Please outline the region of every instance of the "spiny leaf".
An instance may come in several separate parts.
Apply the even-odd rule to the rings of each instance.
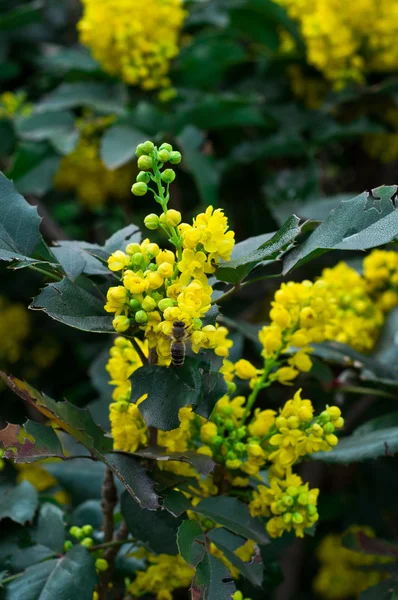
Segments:
[[[206,554],[201,562],[197,565],[195,577],[192,586],[192,590],[196,597],[206,600],[230,600],[236,588],[228,569],[219,559],[210,554]]]
[[[337,463],[348,464],[376,458],[383,456],[391,456],[398,451],[398,427],[389,427],[391,428],[380,429],[366,433],[358,432],[346,437],[339,441],[338,445],[334,448],[332,452],[320,452],[313,455],[312,459],[330,463]]]
[[[31,484],[26,481],[24,481],[16,486],[2,488],[2,491],[0,495],[0,520],[7,518],[22,525],[29,521],[32,521],[38,506],[38,494],[36,490]]]
[[[178,529],[177,536],[177,541],[179,552],[182,557],[190,566],[194,567],[203,560],[206,551],[204,533],[201,526],[196,521],[188,520],[184,520]]]
[[[0,446],[5,450],[4,455],[7,458],[12,459],[17,463],[21,462],[26,463],[32,462],[44,458],[52,457],[65,458],[62,449],[60,442],[55,432],[51,427],[47,427],[35,422],[28,420],[23,427],[13,424],[8,424],[6,428],[0,431]]]
[[[159,462],[176,461],[187,463],[192,465],[195,469],[195,470],[204,475],[209,475],[214,470],[215,464],[213,460],[208,456],[191,451],[177,452],[165,453],[164,448],[158,447],[148,447],[133,454],[141,457],[153,459]]]

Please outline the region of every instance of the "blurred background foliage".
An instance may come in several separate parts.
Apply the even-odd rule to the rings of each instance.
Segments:
[[[146,198],[136,198],[129,193],[136,174],[134,155],[136,144],[148,138],[158,142],[168,141],[183,153],[170,207],[184,212],[187,218],[209,205],[224,207],[238,240],[276,230],[292,212],[304,218],[323,219],[340,201],[368,188],[396,182],[398,151],[398,0],[359,0],[355,3],[327,0],[192,0],[163,14],[150,2],[75,0],[0,1],[0,167],[44,218],[42,230],[47,241],[77,239],[101,243],[113,233],[131,222],[139,224],[147,213]],[[279,567],[269,566],[270,597],[284,600],[294,593],[294,599],[355,597],[363,581],[353,588],[349,556],[342,567],[334,560],[339,553],[339,535],[351,525],[362,524],[372,527],[379,537],[398,537],[395,501],[397,492],[396,461],[387,457],[375,462],[342,466],[305,465],[305,479],[322,488],[320,513],[323,517],[315,538],[281,545],[286,581],[276,594],[272,591],[280,581]],[[69,329],[26,307],[42,280],[39,273],[25,272],[24,285],[3,266],[0,299],[0,366],[58,398],[66,397],[79,406],[91,403],[96,419],[106,426],[111,391],[106,375],[107,347],[104,338]],[[258,329],[267,319],[270,295],[278,284],[271,279],[261,287],[251,286],[227,305],[225,323],[232,328],[237,359],[244,347],[249,358]],[[339,362],[329,367],[317,359],[310,378],[302,378],[307,393],[319,407],[343,394],[348,421],[353,428],[362,422],[353,398],[352,372]],[[72,478],[52,467],[74,507],[83,501],[99,501],[101,473],[75,471]],[[397,353],[392,334],[398,328],[395,310],[376,350],[386,362],[395,364]],[[393,393],[380,394],[375,404],[363,393],[366,419],[393,410]],[[22,424],[27,408],[1,390],[4,420],[17,414]],[[295,278],[312,277],[340,257],[337,252],[296,271]],[[276,389],[272,402],[277,407],[286,395],[286,388]],[[317,549],[320,538],[333,534],[334,538]],[[256,590],[246,591],[255,600]]]

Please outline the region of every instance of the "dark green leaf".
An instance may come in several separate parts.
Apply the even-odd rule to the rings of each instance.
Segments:
[[[15,259],[19,260],[31,257],[34,250],[42,240],[39,228],[41,220],[37,212],[36,207],[30,206],[26,201],[16,190],[13,184],[0,172],[0,260],[10,261]]]
[[[22,525],[29,521],[32,521],[38,505],[38,494],[35,488],[29,483],[25,481],[16,486],[2,488],[0,496],[0,520],[7,518]]]
[[[135,155],[137,145],[145,141],[147,136],[145,133],[128,126],[115,125],[107,130],[103,136],[101,142],[101,157],[107,168],[112,170],[122,166],[130,161]]]
[[[305,259],[308,260],[328,250],[334,249],[345,250],[364,250],[388,243],[398,235],[398,212],[395,208],[393,198],[397,191],[397,186],[383,186],[373,189],[372,193],[364,192],[355,198],[342,202],[339,206],[331,211],[326,219],[309,237],[286,257],[284,263],[284,273],[288,272]]]
[[[77,108],[83,106],[107,114],[123,114],[125,110],[126,96],[126,88],[121,84],[108,84],[100,82],[93,82],[88,81],[84,82],[64,83],[57,88],[43,99],[36,107],[37,112],[54,111]]]
[[[101,70],[98,64],[84,48],[76,48],[60,47],[57,52],[41,58],[40,62],[47,67],[59,73],[61,71],[67,72],[72,71],[93,72]]]
[[[202,394],[195,409],[196,413],[206,418],[208,418],[213,410],[215,405],[220,398],[227,393],[227,385],[223,375],[218,372],[205,372],[202,377],[203,387]]]
[[[205,544],[204,533],[200,525],[196,521],[188,520],[184,520],[178,529],[177,538],[178,549],[181,556],[190,566],[194,567],[203,560],[206,551]]]
[[[109,276],[110,272],[106,265],[89,253],[90,247],[90,243],[86,246],[82,243],[74,241],[61,241],[59,245],[51,248],[52,252],[64,270],[67,276],[73,281],[81,274],[92,275],[102,275]]]
[[[146,509],[141,507],[125,492],[121,498],[121,510],[130,532],[134,538],[141,541],[151,550],[156,553],[177,554],[178,550],[176,540],[177,530],[183,519],[174,517],[167,511],[162,509],[155,511]]]
[[[171,367],[167,369],[153,365],[145,365],[133,374],[132,401],[136,402],[143,394],[148,394],[148,398],[140,404],[140,411],[147,425],[167,431],[177,428],[179,424],[178,413],[180,408],[191,404],[195,406],[200,399],[203,387],[202,378],[196,366],[187,358],[183,368]]]
[[[21,137],[31,141],[41,141],[51,139],[74,129],[75,118],[71,112],[51,112],[49,113],[34,114],[25,118],[19,122],[17,129],[18,132]]]
[[[11,154],[16,140],[15,136],[14,129],[10,121],[6,119],[0,119],[0,156],[7,155]]]
[[[261,563],[247,563],[241,560],[235,553],[238,548],[244,544],[245,540],[225,529],[221,528],[217,528],[210,531],[208,534],[209,539],[219,548],[234,567],[238,569],[241,574],[244,577],[254,585],[258,587],[262,586],[263,576],[263,568]]]
[[[358,432],[346,437],[339,441],[338,445],[334,448],[332,452],[318,452],[311,457],[315,460],[319,460],[330,463],[341,463],[345,464],[359,462],[384,456],[391,456],[398,451],[398,427],[392,427],[384,429],[380,429],[366,433]]]
[[[163,503],[163,507],[170,512],[174,516],[178,517],[191,508],[191,503],[189,499],[185,495],[180,492],[176,490],[171,490],[165,498]]]
[[[398,596],[398,581],[396,577],[392,577],[362,592],[359,596],[360,600],[397,600]]]
[[[51,549],[56,553],[59,554],[63,553],[63,549],[65,536],[65,526],[63,516],[63,511],[55,505],[51,503],[45,503],[41,506],[37,526],[37,532],[36,539],[37,543]]]
[[[67,462],[61,462],[47,463],[43,464],[43,468],[51,474],[57,481],[61,487],[71,495],[73,504],[76,505],[89,500],[101,499],[101,488],[104,477],[106,465],[101,462],[95,462],[85,459],[75,459]],[[117,481],[119,490],[123,489],[121,484]]]
[[[28,568],[24,574],[7,585],[6,590],[5,600],[70,600],[75,597],[81,600],[92,600],[92,596],[97,580],[94,558],[82,546],[76,545],[67,554],[59,559],[49,560]]]
[[[10,424],[4,429],[0,431],[0,446],[5,450],[4,454],[6,458],[12,459],[17,463],[21,462],[26,463],[33,462],[40,459],[51,457],[55,457],[64,458],[63,451],[59,440],[54,430],[50,427],[28,420],[23,427],[14,424]],[[29,433],[28,437],[25,432]]]
[[[178,142],[181,147],[184,159],[184,163],[191,172],[197,186],[201,198],[205,205],[210,205],[217,206],[220,180],[220,173],[213,157],[205,154],[201,151],[201,147],[204,141],[204,134],[189,124],[181,133],[178,138]]]
[[[50,317],[65,324],[80,330],[101,333],[113,333],[112,318],[105,313],[104,308],[104,300],[101,300],[96,293],[96,289],[94,285],[89,283],[93,294],[77,284],[72,282],[69,278],[64,278],[59,282],[53,283],[46,286],[39,295],[34,298],[30,308],[37,310],[42,310],[47,313]]]
[[[58,169],[60,161],[60,157],[54,151],[48,143],[40,143],[24,142],[19,145],[11,168],[7,173],[8,177],[13,180],[19,192],[23,194],[33,194],[37,196],[41,196],[52,188],[55,174]]]
[[[169,461],[178,461],[190,464],[195,468],[195,470],[204,475],[208,475],[213,471],[215,464],[211,458],[211,457],[191,451],[165,453],[163,447],[149,447],[135,453],[135,455],[155,460],[160,462]]]
[[[0,587],[2,587],[2,583],[3,581],[6,577],[8,572],[6,571],[0,571]]]
[[[260,544],[264,544],[268,543],[268,538],[265,531],[264,523],[258,519],[251,517],[247,506],[235,498],[222,496],[203,499],[197,506],[192,508],[193,511],[211,519],[218,524],[243,537],[246,539],[250,539]]]
[[[102,525],[103,515],[101,507],[101,502],[98,498],[98,500],[86,500],[76,508],[73,512],[71,516],[71,524],[81,527],[87,524],[91,525],[95,529],[100,529]]]
[[[15,571],[22,571],[30,566],[53,556],[54,552],[47,547],[36,544],[30,537],[25,526],[9,533],[4,532],[1,537],[0,544],[0,562],[1,568],[6,568]]]
[[[154,490],[154,482],[149,476],[147,472],[138,459],[130,454],[120,453],[115,453],[105,455],[105,462],[111,469],[121,482],[128,492],[134,499],[138,510],[138,505],[149,511],[154,511],[159,507],[158,496]]]
[[[219,559],[210,554],[206,554],[203,560],[197,565],[195,577],[192,586],[193,593],[204,600],[230,600],[236,588],[228,569]]]
[[[30,25],[41,20],[42,18],[42,14],[43,2],[39,1],[36,1],[19,6],[0,15],[0,31],[8,32],[20,28]]]
[[[267,241],[263,243],[256,249],[240,256],[236,259],[229,262],[222,263],[216,271],[216,276],[219,280],[235,284],[241,282],[250,272],[257,265],[264,261],[275,260],[279,258],[287,247],[291,244],[301,231],[298,217],[292,215],[285,223],[278,232],[277,232]]]

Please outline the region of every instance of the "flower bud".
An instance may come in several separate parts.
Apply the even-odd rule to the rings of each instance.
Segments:
[[[317,507],[315,505],[309,504],[306,507],[307,513],[312,516],[316,514],[317,514]]]
[[[164,144],[163,142],[159,149],[161,152],[161,150],[165,150],[170,153],[171,152],[173,151],[173,148],[171,144],[165,142]]]
[[[285,513],[282,517],[283,521],[286,525],[289,525],[291,523],[292,519],[292,514],[288,512],[289,513]]]
[[[329,422],[323,426],[323,431],[324,429],[325,434],[333,434],[335,430],[335,427],[333,423]]]
[[[155,263],[150,263],[148,266],[148,268],[149,270],[155,272],[153,271],[157,271],[158,267]]]
[[[241,454],[245,452],[246,448],[245,444],[244,444],[241,442],[237,442],[234,447],[235,452]]]
[[[226,459],[229,460],[235,460],[237,457],[235,453],[231,449],[226,455]]]
[[[181,214],[179,211],[173,209],[169,209],[166,213],[165,218],[166,223],[168,226],[175,227],[179,225],[182,219]]]
[[[143,324],[147,323],[148,319],[148,317],[147,313],[143,310],[139,310],[135,315],[135,319],[137,323],[142,324]]]
[[[294,501],[293,497],[287,494],[286,494],[282,497],[282,501],[284,505],[288,507],[293,505]]]
[[[93,527],[90,525],[86,525],[81,528],[81,529],[84,536],[91,536],[93,532]]]
[[[72,526],[69,531],[69,532],[71,536],[77,538],[75,539],[79,539],[83,536],[81,528],[76,526]]]
[[[138,145],[136,149],[136,156],[139,157],[140,157],[145,154],[144,143],[143,145],[142,143]]]
[[[236,430],[236,434],[238,439],[242,439],[246,436],[247,432],[247,430],[246,426],[241,426]]]
[[[232,406],[227,405],[229,406],[224,406],[221,411],[223,415],[228,416],[232,415],[233,411]]]
[[[164,298],[158,302],[158,307],[161,312],[163,312],[168,308],[170,308],[174,306],[174,301],[168,298]]]
[[[203,527],[208,530],[214,528],[216,524],[215,523],[215,522],[210,519],[205,519],[202,523]]]
[[[64,543],[64,552],[66,552],[72,548],[73,546],[73,545],[72,541],[68,540],[67,539]]]
[[[297,500],[300,505],[306,506],[308,503],[308,494],[304,492],[300,493]]]
[[[158,152],[158,159],[163,163],[167,162],[168,161],[170,157],[170,153],[165,149],[163,149]]]
[[[236,384],[233,382],[227,382],[227,391],[229,395],[230,395],[234,394],[237,388]]]
[[[302,515],[298,512],[294,512],[296,513],[293,513],[292,518],[293,523],[298,524],[299,524],[303,523],[304,519]]]
[[[92,538],[88,537],[85,537],[80,543],[81,546],[83,546],[88,549],[89,548],[90,548],[94,545],[94,541]]]
[[[170,263],[166,262],[159,264],[158,270],[159,274],[164,278],[169,278],[172,276],[173,272],[173,267]]]
[[[232,431],[235,427],[234,421],[231,419],[226,419],[224,423],[225,428],[229,431]]]
[[[118,333],[122,333],[128,330],[130,326],[130,321],[128,317],[122,315],[118,315],[113,319],[112,323],[114,328]]]
[[[152,158],[149,156],[144,155],[139,157],[138,162],[138,167],[140,170],[147,171],[151,169],[153,164]]]
[[[132,311],[136,311],[140,309],[141,308],[141,304],[136,299],[132,299],[129,301],[129,305],[132,310]]]
[[[177,151],[174,151],[170,153],[170,158],[169,160],[171,164],[178,164],[180,163],[182,158],[181,153]]]
[[[192,329],[195,330],[201,329],[202,325],[203,325],[202,320],[198,318],[194,318],[192,321]]]
[[[140,171],[137,176],[136,179],[137,182],[149,183],[150,179],[150,174],[144,171]]]
[[[109,567],[108,561],[104,559],[100,558],[95,561],[95,567],[98,571],[102,572],[107,570]]]
[[[132,193],[137,196],[144,196],[146,193],[148,188],[146,183],[140,182],[134,183],[131,189]]]
[[[147,312],[149,312],[153,311],[156,307],[156,301],[150,296],[146,296],[143,301],[142,304],[142,309]]]
[[[144,220],[144,225],[150,230],[155,230],[159,227],[160,223],[160,220],[157,214],[152,213],[148,215],[147,215]]]
[[[166,169],[162,172],[161,176],[162,180],[166,183],[172,183],[174,180],[176,176],[176,175],[173,169]]]
[[[136,253],[141,251],[140,244],[136,243],[131,243],[127,245],[126,249],[126,253],[131,256],[132,255]]]
[[[132,261],[135,266],[139,266],[144,260],[144,257],[141,252],[137,252],[132,255]]]
[[[338,439],[336,435],[332,434],[328,434],[325,439],[329,445],[333,447],[337,445],[338,443]]]
[[[160,250],[158,245],[155,243],[149,243],[145,246],[145,250],[149,256],[154,257],[155,257],[159,254]]]
[[[147,141],[142,144],[143,152],[144,150],[145,154],[149,154],[154,150],[154,146],[153,142],[149,141]]]

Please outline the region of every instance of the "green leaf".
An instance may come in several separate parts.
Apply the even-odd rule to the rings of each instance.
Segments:
[[[154,511],[159,507],[158,496],[154,491],[154,482],[149,476],[146,470],[135,456],[125,453],[115,453],[105,455],[105,461],[112,471],[116,475],[132,498],[134,498],[137,511],[139,510],[139,504],[145,510]]]
[[[133,454],[144,458],[148,458],[159,462],[176,461],[184,462],[192,465],[200,474],[209,475],[214,470],[215,464],[211,457],[188,450],[183,452],[175,452],[165,453],[163,447],[152,447],[150,446]]]
[[[37,208],[29,205],[23,197],[19,194],[10,180],[9,180],[0,172],[0,260],[10,261],[13,260],[21,260],[31,257],[35,249],[42,240],[39,228],[41,219],[37,212]]]
[[[101,489],[104,477],[106,465],[102,462],[93,462],[87,459],[81,458],[65,462],[43,463],[43,468],[55,478],[61,487],[71,495],[73,504],[77,505],[83,502],[91,500],[96,500],[101,498]],[[119,490],[124,489],[117,479],[116,483]]]
[[[102,138],[100,151],[102,159],[107,168],[111,170],[119,168],[130,161],[135,156],[136,146],[146,140],[146,134],[138,130],[128,126],[115,125],[106,131]]]
[[[58,438],[54,430],[50,427],[28,420],[23,427],[13,424],[8,424],[6,428],[0,431],[0,445],[4,450],[4,457],[14,460],[17,463],[29,463],[43,458],[54,457],[64,458],[62,447]]]
[[[391,428],[379,429],[368,433],[356,432],[340,440],[337,446],[330,452],[320,452],[312,455],[313,460],[318,460],[329,463],[340,463],[345,464],[359,462],[384,456],[390,456],[398,451],[398,427],[389,427]]]
[[[26,481],[24,481],[16,486],[2,488],[0,496],[0,520],[7,518],[22,525],[29,521],[32,521],[38,506],[38,494],[36,490],[31,484]]]
[[[193,511],[213,520],[218,524],[243,537],[254,541],[261,544],[265,544],[269,541],[265,531],[264,523],[261,520],[251,517],[247,506],[235,498],[222,496],[203,499],[199,504],[192,508]]]
[[[14,529],[9,533],[4,532],[1,537],[0,544],[0,562],[1,568],[6,568],[15,572],[21,571],[32,565],[47,559],[53,557],[54,553],[51,549],[37,544],[31,539],[25,525],[25,528]]]
[[[63,550],[65,535],[65,526],[63,516],[63,511],[55,505],[51,503],[45,503],[41,506],[38,521],[36,539],[37,543],[51,549],[58,554],[62,554],[64,550]]]
[[[206,551],[204,533],[200,525],[196,521],[188,520],[184,520],[178,529],[177,538],[178,549],[181,556],[190,566],[195,567],[203,560]]]
[[[176,490],[171,490],[164,499],[163,503],[163,507],[176,517],[178,517],[192,507],[191,503],[189,499],[182,493]]]
[[[127,98],[126,93],[126,88],[121,84],[110,84],[99,82],[84,81],[86,82],[63,83],[51,93],[46,96],[36,107],[36,112],[55,111],[84,107],[92,109],[105,114],[115,114],[122,115],[125,111],[125,106]]]
[[[112,318],[105,313],[104,308],[104,301],[99,298],[94,284],[87,280],[87,287],[91,288],[92,293],[65,277],[60,282],[52,283],[46,286],[39,295],[34,298],[30,308],[36,310],[41,310],[47,313],[51,318],[71,327],[85,331],[100,333],[114,333],[112,322]]]
[[[364,250],[388,243],[398,235],[398,212],[394,205],[393,199],[397,191],[397,186],[381,186],[369,192],[365,192],[352,199],[341,202],[339,206],[331,211],[325,221],[300,245],[286,256],[284,263],[284,274],[290,271],[304,260],[308,260],[328,250],[336,249],[341,250]]]
[[[177,554],[178,550],[176,540],[177,530],[183,519],[171,515],[168,511],[160,509],[156,511],[146,509],[141,507],[125,492],[121,498],[121,510],[130,532],[134,538],[143,542],[147,548],[156,553]]]
[[[205,372],[202,377],[203,387],[201,397],[198,402],[195,412],[201,416],[208,418],[213,410],[215,405],[219,399],[227,393],[227,385],[223,375],[221,373],[212,371],[210,372]]]
[[[55,137],[61,135],[74,129],[75,119],[72,113],[64,111],[65,112],[56,112],[33,114],[20,121],[17,126],[17,131],[22,138],[32,141],[39,141],[50,140]]]
[[[198,188],[199,194],[203,202],[207,205],[217,206],[220,181],[220,173],[213,157],[205,154],[201,151],[201,147],[204,142],[204,134],[194,127],[188,124],[178,137],[178,143],[183,153],[184,163],[191,172]]]
[[[71,516],[71,524],[81,527],[87,524],[92,525],[94,529],[100,529],[102,525],[103,516],[101,506],[101,502],[98,498],[98,500],[87,500],[80,504],[73,512]]]
[[[40,63],[53,70],[59,74],[60,71],[67,72],[71,71],[92,72],[100,71],[100,67],[85,48],[71,48],[60,46],[57,52],[40,58]]]
[[[74,281],[80,274],[109,276],[110,272],[106,265],[89,253],[90,245],[75,241],[60,241],[58,246],[52,247],[51,250],[70,280]]]
[[[39,21],[42,19],[42,14],[43,2],[39,1],[36,1],[19,6],[0,15],[0,31],[4,31],[7,32],[27,26]]]
[[[261,587],[263,579],[263,566],[259,563],[250,564],[243,561],[234,553],[238,548],[244,544],[245,540],[225,529],[221,528],[217,528],[208,532],[209,539],[219,548],[234,567],[238,569],[242,576],[244,577],[254,585],[258,587]]]
[[[179,425],[178,413],[180,408],[191,404],[195,406],[199,401],[203,387],[202,378],[196,366],[196,361],[192,362],[187,358],[183,368],[171,367],[167,369],[153,365],[144,365],[133,374],[132,394],[131,398],[134,403],[144,394],[148,394],[148,398],[140,403],[140,411],[148,427],[152,426],[165,431],[176,429]]]
[[[14,129],[11,122],[7,119],[0,119],[0,156],[13,154],[12,153],[16,140]]]
[[[12,166],[7,172],[8,177],[13,180],[19,192],[23,194],[33,194],[40,197],[53,187],[53,180],[59,166],[61,160],[48,143],[44,142],[40,143],[26,142],[19,144]]]
[[[362,592],[359,596],[360,600],[397,600],[398,596],[398,581],[396,577],[392,577],[392,578],[385,580],[374,586]]]
[[[92,596],[97,580],[94,558],[82,546],[76,545],[67,554],[59,559],[49,560],[28,568],[24,574],[7,585],[5,595],[5,600],[69,600],[74,597],[83,600],[92,600]]]
[[[195,577],[192,586],[192,594],[204,600],[230,600],[236,588],[228,569],[219,559],[210,554],[206,554],[203,560],[197,565]]]
[[[291,244],[301,231],[298,217],[292,215],[284,224],[279,231],[274,234],[269,240],[261,244],[258,248],[240,256],[233,260],[221,264],[218,268],[215,274],[218,279],[229,283],[238,284],[258,265],[264,261],[276,260],[280,257],[285,249]]]
[[[358,427],[355,431],[355,435],[363,435],[375,431],[393,426],[398,426],[398,412],[394,412],[388,413],[369,420],[364,423]]]

